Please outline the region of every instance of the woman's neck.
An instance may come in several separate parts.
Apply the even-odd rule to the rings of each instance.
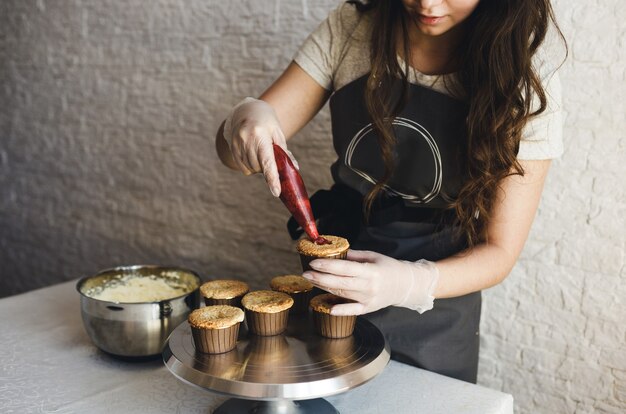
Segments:
[[[416,25],[410,19],[407,23],[410,58],[409,65],[420,72],[429,75],[440,75],[450,73],[458,70],[456,53],[464,31],[462,25],[457,26],[442,35],[436,36],[432,36],[422,33]]]

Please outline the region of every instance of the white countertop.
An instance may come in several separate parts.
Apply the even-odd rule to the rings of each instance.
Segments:
[[[83,327],[80,314],[79,296],[73,281],[0,300],[0,411],[4,413],[150,413],[210,413],[228,398],[185,384],[174,377],[159,359],[146,362],[124,362],[101,352],[92,344]],[[414,413],[513,414],[513,399],[511,395],[446,377],[397,362],[391,361],[382,373],[371,381],[346,393],[326,398],[342,413]]]

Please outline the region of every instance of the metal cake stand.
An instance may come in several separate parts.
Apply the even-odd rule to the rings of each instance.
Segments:
[[[373,378],[383,370],[390,358],[389,346],[381,332],[371,322],[359,317],[352,336],[341,339],[328,339],[317,335],[309,318],[290,316],[288,328],[284,334],[266,337],[249,334],[242,323],[236,349],[223,354],[204,354],[196,351],[194,345],[189,324],[185,322],[178,326],[170,336],[163,352],[164,363],[177,378],[193,385],[232,397],[213,412],[219,414],[253,413],[260,414],[279,413],[283,414],[302,413],[330,414],[338,412],[332,404],[322,398],[347,391],[360,385]]]

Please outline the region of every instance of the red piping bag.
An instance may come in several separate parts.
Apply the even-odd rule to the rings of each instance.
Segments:
[[[307,192],[300,174],[294,166],[290,158],[280,146],[273,144],[273,148],[281,186],[280,198],[296,221],[306,233],[311,240],[318,244],[330,244],[330,242],[319,235],[314,219]]]

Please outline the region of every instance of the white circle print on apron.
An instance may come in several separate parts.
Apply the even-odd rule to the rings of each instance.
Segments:
[[[397,190],[386,184],[382,187],[387,191],[401,197],[408,202],[415,204],[424,204],[429,202],[439,195],[442,187],[442,161],[440,152],[435,140],[428,130],[418,123],[412,120],[401,117],[393,118],[392,125],[396,128],[405,128],[409,130],[410,136],[426,142],[432,153],[434,165],[434,178],[432,186],[429,192],[422,197]],[[344,162],[347,167],[367,181],[375,185],[377,184],[377,180],[369,174],[362,170],[353,166],[352,161],[353,156],[358,146],[363,140],[374,132],[373,124],[369,123],[355,134],[351,140],[345,153]]]

